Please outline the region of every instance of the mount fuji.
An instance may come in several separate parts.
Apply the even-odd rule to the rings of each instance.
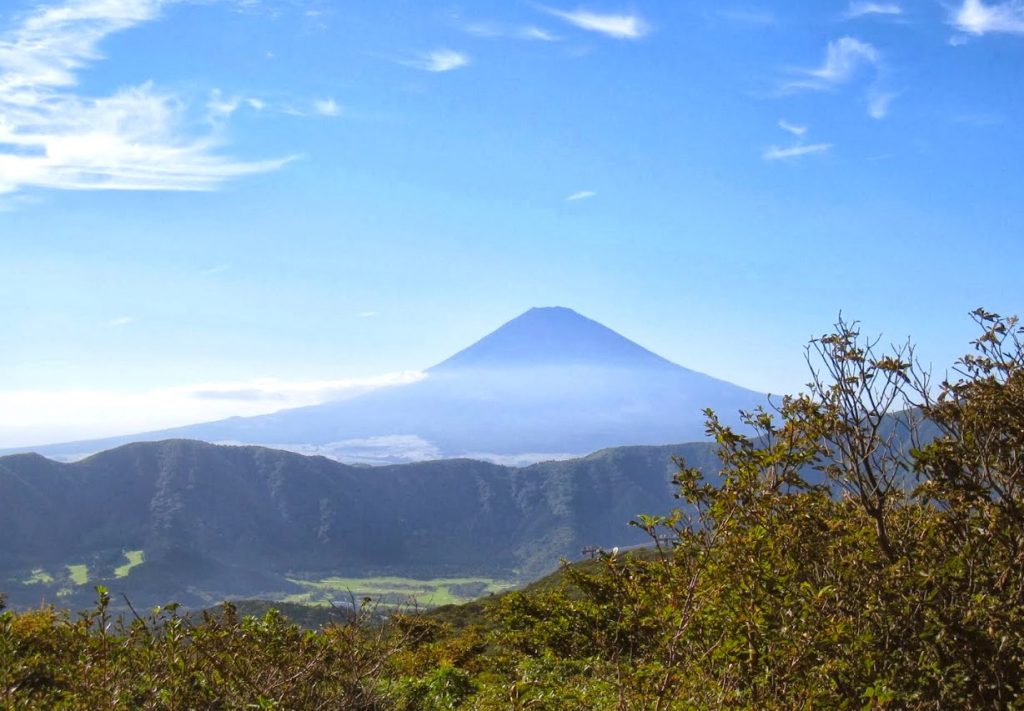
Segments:
[[[119,437],[30,448],[46,456],[72,458],[133,442],[185,438],[217,443],[258,444],[352,462],[385,463],[456,457],[480,458],[510,464],[571,457],[612,446],[685,442],[705,439],[702,409],[712,407],[727,424],[737,422],[737,412],[766,402],[764,395],[674,364],[568,307],[532,308],[465,349],[429,369],[420,381],[373,390],[354,398],[252,417],[241,417]]]

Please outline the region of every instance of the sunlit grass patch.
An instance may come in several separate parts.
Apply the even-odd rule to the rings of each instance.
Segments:
[[[132,551],[125,551],[124,555],[127,560],[126,563],[116,568],[114,572],[116,578],[123,578],[128,576],[133,568],[143,563],[145,558],[143,550],[134,550]]]
[[[513,586],[511,582],[482,577],[419,579],[389,576],[358,578],[332,577],[315,580],[288,578],[294,583],[303,587],[305,592],[288,595],[282,601],[306,604],[326,604],[331,601],[347,602],[353,599],[357,604],[364,598],[370,598],[380,604],[388,605],[433,607],[464,602],[489,594],[503,591]]]
[[[86,585],[89,581],[88,565],[83,564],[77,565],[67,565],[70,577],[73,583],[77,586]]]
[[[54,582],[54,577],[41,568],[31,570],[31,576],[22,580],[22,583],[26,585],[43,584],[49,584]]]

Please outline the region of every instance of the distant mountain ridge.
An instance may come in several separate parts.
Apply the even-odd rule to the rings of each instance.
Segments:
[[[0,552],[0,588],[17,604],[37,604],[40,588],[23,582],[37,569],[53,571],[74,564],[88,564],[94,579],[109,579],[127,550],[145,551],[145,561],[126,578],[109,582],[114,592],[128,592],[140,605],[175,600],[202,606],[224,597],[291,593],[289,577],[301,572],[354,576],[385,574],[427,578],[473,575],[528,579],[554,568],[561,557],[577,558],[583,545],[620,546],[646,542],[646,536],[627,523],[641,513],[662,513],[672,509],[672,455],[684,456],[690,464],[712,470],[717,466],[713,444],[703,443],[657,447],[626,447],[601,451],[579,459],[514,468],[466,459],[368,468],[258,447],[217,446],[195,441],[175,440],[127,445],[74,463],[54,462],[33,453],[0,457],[0,521],[4,522]],[[92,587],[83,585],[71,591],[73,600],[87,601]]]
[[[703,408],[713,407],[726,423],[735,423],[737,410],[750,409],[766,400],[763,395],[674,364],[592,320],[564,307],[533,308],[466,348],[427,370],[424,380],[375,390],[354,398],[247,418],[238,417],[147,433],[31,448],[49,456],[82,455],[132,442],[184,438],[214,442],[264,445],[308,453],[320,453],[344,461],[404,461],[468,456],[499,461],[532,460],[579,455],[607,447],[698,440],[704,438]],[[379,452],[377,457],[351,456],[360,452]]]

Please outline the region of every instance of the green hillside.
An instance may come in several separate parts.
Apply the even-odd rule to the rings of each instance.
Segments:
[[[44,600],[88,606],[94,585],[101,583],[144,606],[176,600],[192,607],[206,607],[227,598],[254,597],[323,604],[353,591],[428,606],[462,601],[529,580],[554,568],[562,558],[577,559],[586,546],[628,546],[643,542],[645,536],[627,523],[641,512],[669,510],[673,505],[671,481],[674,454],[709,467],[714,460],[711,444],[611,448],[583,458],[516,468],[469,460],[449,460],[370,468],[258,447],[229,447],[184,440],[130,444],[68,465],[33,455],[0,457],[0,520],[4,520],[4,544],[0,549],[0,588],[14,605],[32,605]],[[390,588],[386,578],[410,579]]]

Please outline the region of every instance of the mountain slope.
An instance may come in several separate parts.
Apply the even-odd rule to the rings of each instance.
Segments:
[[[763,395],[673,364],[599,324],[566,308],[539,308],[528,311],[459,353],[427,370],[424,380],[374,391],[352,399],[246,418],[236,418],[117,438],[33,448],[52,457],[83,454],[135,441],[186,438],[217,442],[259,444],[326,454],[345,461],[363,459],[353,452],[376,448],[384,451],[378,459],[395,461],[466,456],[481,458],[521,457],[534,460],[589,452],[613,446],[699,440],[704,437],[702,408],[713,407],[727,423],[734,423],[736,410],[749,409],[764,400]]]
[[[39,594],[21,583],[25,572],[88,562],[97,577],[107,577],[124,550],[144,550],[146,561],[116,586],[142,602],[195,598],[198,594],[246,596],[291,590],[287,578],[297,573],[355,576],[374,574],[431,577],[485,575],[507,579],[534,576],[555,566],[560,557],[575,558],[585,545],[630,545],[646,539],[627,523],[638,514],[671,510],[671,455],[682,455],[696,465],[710,466],[714,460],[710,444],[611,449],[579,459],[515,468],[464,459],[368,468],[257,447],[229,447],[179,440],[129,445],[70,464],[53,462],[32,454],[0,458],[0,520],[5,522],[0,552],[0,586],[17,602]]]
[[[487,368],[503,369],[558,365],[601,365],[606,366],[679,368],[669,361],[647,350],[610,329],[565,307],[538,307],[529,310],[473,344],[433,367],[428,372],[438,373]]]

